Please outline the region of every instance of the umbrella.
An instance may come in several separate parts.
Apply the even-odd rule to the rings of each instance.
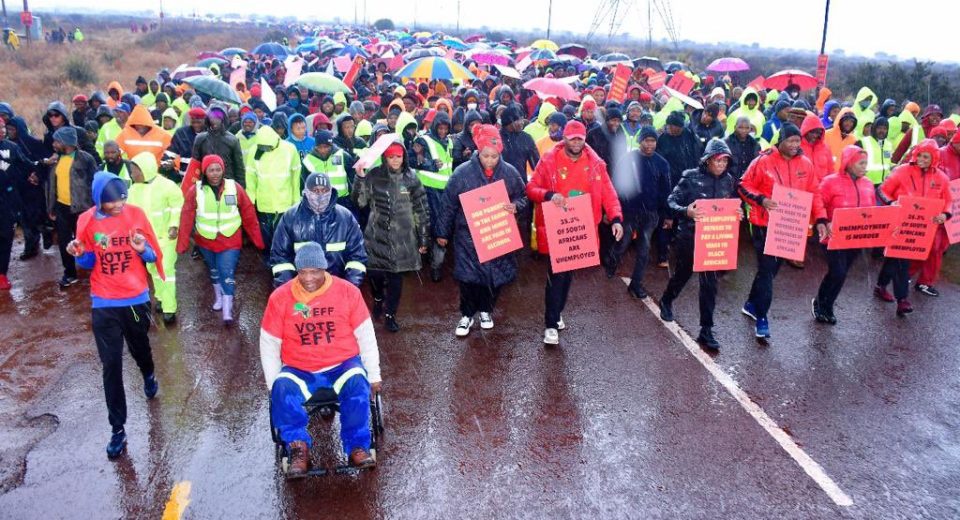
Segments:
[[[557,79],[545,78],[535,78],[523,84],[524,89],[532,90],[538,93],[542,97],[555,97],[566,100],[578,100],[579,96],[572,86]]]
[[[224,56],[240,55],[247,54],[247,51],[241,48],[236,47],[227,48],[223,49],[220,53]]]
[[[187,78],[183,81],[188,84],[197,91],[208,95],[213,98],[232,103],[239,104],[243,104],[236,91],[223,81],[211,76],[196,76]]]
[[[201,67],[209,67],[215,64],[220,66],[225,64],[229,62],[225,59],[214,57],[207,57],[209,58],[202,59],[195,64],[196,66]]]
[[[677,61],[672,61],[665,64],[664,69],[667,73],[674,73],[681,70],[686,70],[686,65],[681,62]]]
[[[626,54],[618,53],[611,53],[600,57],[597,61],[601,66],[608,66],[617,64],[622,63],[629,66],[633,66],[632,60]]]
[[[447,38],[442,41],[442,44],[449,48],[459,51],[465,51],[470,49],[470,47],[460,40],[456,38]]]
[[[345,46],[338,51],[337,52],[337,56],[349,56],[352,60],[358,55],[362,56],[365,58],[369,57],[367,51],[360,47],[354,46]]]
[[[803,71],[797,70],[786,70],[775,73],[764,80],[764,87],[768,89],[784,90],[791,85],[796,85],[802,90],[807,90],[815,88],[818,84],[817,79],[811,75]]]
[[[203,76],[212,75],[212,71],[210,69],[203,67],[189,67],[184,64],[174,70],[173,74],[171,75],[171,79],[175,81],[181,81],[187,78],[197,76]]]
[[[314,52],[319,51],[319,42],[310,42],[308,43],[302,43],[296,47],[295,52],[299,54],[309,52]]]
[[[473,34],[463,39],[467,43],[475,43],[485,39],[485,36],[482,34]]]
[[[704,107],[700,102],[669,87],[665,86],[661,88],[671,96],[680,100],[686,104],[696,109],[703,109]]]
[[[633,60],[634,67],[643,69],[650,68],[659,71],[663,71],[663,66],[661,62],[658,58],[649,56],[644,56]]]
[[[557,59],[557,55],[551,50],[545,49],[537,49],[532,52],[528,55],[529,59],[536,62],[541,61],[552,61]]]
[[[471,55],[471,58],[479,64],[500,65],[510,65],[510,60],[508,57],[501,54],[489,51],[483,51]]]
[[[338,51],[344,48],[344,46],[337,42],[325,42],[320,44],[319,49],[321,55],[327,55]]]
[[[337,92],[350,93],[351,89],[339,79],[329,74],[322,72],[310,72],[301,75],[295,82],[295,84],[302,86],[312,91],[323,93],[332,94]]]
[[[431,33],[426,31],[423,31],[415,33],[412,36],[415,38],[428,38],[433,37]]]
[[[202,60],[210,58],[217,58],[222,60],[227,61],[226,57],[222,53],[218,53],[211,51],[205,51],[198,54],[196,58],[198,60]]]
[[[267,55],[279,57],[285,57],[290,53],[288,49],[281,44],[274,42],[269,42],[265,43],[262,43],[251,51],[252,54],[257,55]]]
[[[434,57],[441,57],[446,55],[446,52],[439,48],[434,47],[428,48],[415,49],[404,55],[405,60],[409,61],[421,58]]]
[[[733,57],[725,57],[723,58],[719,58],[710,63],[705,70],[716,72],[736,72],[745,71],[750,69],[749,65],[742,59]]]
[[[565,44],[556,51],[558,55],[561,54],[565,54],[575,56],[582,60],[587,58],[588,54],[587,50],[584,46],[577,44]]]
[[[530,44],[530,48],[541,49],[545,49],[550,50],[555,52],[559,50],[559,46],[551,40],[543,39],[538,40]]]
[[[394,74],[395,77],[424,79],[450,79],[471,80],[476,79],[474,75],[460,64],[452,60],[436,57],[429,57],[416,60],[410,63]]]

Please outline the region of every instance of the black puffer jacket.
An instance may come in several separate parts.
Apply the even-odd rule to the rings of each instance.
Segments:
[[[210,126],[209,117],[207,121],[208,130],[197,135],[193,144],[191,156],[200,161],[205,155],[218,155],[224,162],[224,178],[233,179],[245,188],[245,167],[241,148],[237,137],[228,132],[223,122],[219,128],[215,130]]]
[[[364,245],[363,235],[356,220],[350,211],[336,203],[338,193],[333,189],[330,203],[324,211],[318,214],[311,209],[305,200],[287,210],[278,223],[272,242],[269,262],[273,272],[275,286],[279,286],[293,278],[296,274],[294,263],[296,251],[302,243],[315,242],[323,246],[328,264],[327,270],[330,274],[345,279],[358,287],[362,283],[366,269],[367,255]]]
[[[508,254],[481,264],[460,202],[460,194],[503,180],[511,203],[517,205],[517,214],[521,214],[527,209],[529,202],[525,194],[525,183],[515,168],[501,158],[494,170],[493,176],[489,179],[484,175],[478,156],[474,155],[470,160],[457,168],[454,172],[443,194],[443,207],[439,221],[438,237],[445,238],[453,241],[455,254],[454,269],[454,278],[458,281],[495,287],[499,287],[511,282],[516,278],[518,269],[515,253]]]
[[[396,273],[420,270],[422,258],[417,249],[428,246],[431,234],[426,192],[413,170],[408,167],[406,151],[399,173],[389,173],[385,158],[381,165],[373,169],[364,177],[356,176],[350,195],[359,209],[370,208],[370,213],[364,234],[365,244],[368,255],[368,268]]]
[[[731,153],[730,167],[728,171],[732,176],[739,181],[752,161],[756,158],[760,151],[760,146],[754,137],[748,134],[744,141],[740,141],[735,133],[727,137],[725,141],[730,149]]]
[[[680,181],[668,197],[667,202],[670,212],[677,222],[677,240],[693,241],[695,223],[687,214],[687,207],[698,200],[705,199],[737,198],[736,189],[736,180],[730,175],[729,170],[718,177],[708,171],[706,162],[708,158],[719,153],[729,153],[729,149],[723,140],[715,139],[709,142],[698,167],[684,171]]]
[[[700,158],[701,146],[696,136],[685,126],[679,136],[671,136],[666,130],[658,139],[656,151],[666,159],[670,166],[671,176],[671,186],[675,186],[679,183],[681,175],[687,170],[696,167]]]
[[[482,116],[477,110],[471,110],[466,113],[464,121],[464,131],[454,137],[453,154],[453,166],[455,168],[467,161],[476,149],[476,145],[469,130],[471,122],[476,121],[482,123]]]

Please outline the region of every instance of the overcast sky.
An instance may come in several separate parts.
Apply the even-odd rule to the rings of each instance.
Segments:
[[[338,16],[345,21],[353,21],[355,9],[362,22],[365,10],[369,22],[385,16],[403,25],[417,23],[425,28],[456,25],[459,2],[461,26],[515,29],[546,29],[549,0],[309,0],[298,2],[266,2],[262,0],[235,0],[213,3],[190,0],[163,0],[164,10],[175,13],[189,13],[198,5],[202,14],[209,11],[313,16],[331,19]],[[843,49],[849,54],[872,56],[879,50],[905,58],[915,57],[940,61],[958,61],[956,22],[960,17],[960,3],[956,0],[832,0],[827,50]],[[822,31],[825,0],[770,1],[766,0],[658,0],[671,6],[681,39],[707,42],[734,41],[765,46],[819,50]],[[553,31],[589,32],[597,9],[611,0],[553,0]],[[647,34],[647,0],[625,0],[620,2],[623,21],[619,30],[640,38]],[[151,2],[130,3],[126,0],[99,0],[96,5],[109,9],[142,9],[151,7]],[[654,38],[666,37],[664,24],[653,10]],[[88,0],[55,0],[52,4],[82,8],[89,5]],[[44,10],[46,1],[34,0],[31,7]],[[264,4],[277,11],[265,12]]]

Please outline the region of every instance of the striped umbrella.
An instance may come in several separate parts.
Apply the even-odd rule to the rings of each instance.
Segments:
[[[461,65],[452,60],[438,57],[428,57],[415,60],[410,63],[394,74],[394,77],[424,79],[448,79],[471,80],[475,79],[474,75]]]

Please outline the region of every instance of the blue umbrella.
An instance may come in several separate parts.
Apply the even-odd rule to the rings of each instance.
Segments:
[[[339,50],[337,53],[338,56],[348,56],[352,59],[359,55],[366,58],[370,56],[363,48],[352,46],[346,46]]]
[[[309,43],[303,43],[298,46],[295,50],[296,53],[315,52],[319,50],[319,44],[316,42],[311,42]]]
[[[269,55],[279,57],[285,57],[291,53],[288,48],[279,43],[273,42],[269,42],[265,43],[262,43],[252,50],[250,54],[259,55]]]
[[[241,48],[235,47],[231,47],[233,48],[228,48],[224,49],[219,53],[225,56],[240,55],[247,54],[247,51]]]
[[[443,39],[442,44],[448,47],[457,51],[465,51],[470,49],[470,47],[460,40],[456,38],[448,38],[444,40]]]
[[[546,49],[537,49],[529,54],[530,61],[553,61],[557,59],[556,54],[552,50]]]

